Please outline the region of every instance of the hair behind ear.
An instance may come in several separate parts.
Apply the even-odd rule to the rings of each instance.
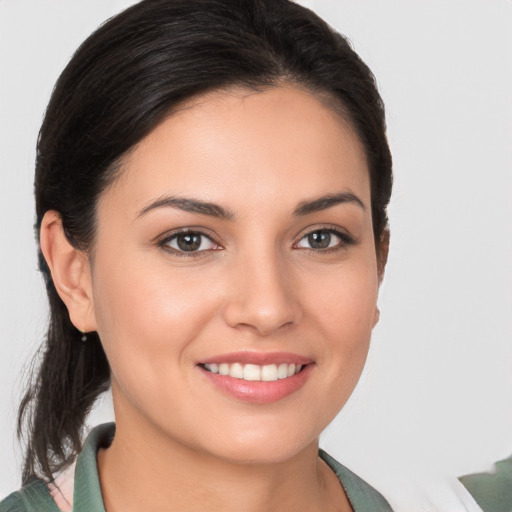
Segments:
[[[92,406],[100,394],[109,388],[110,377],[108,363],[99,339],[96,333],[88,333],[86,343],[82,342],[80,334],[71,322],[66,308],[56,291],[51,280],[47,280],[48,295],[52,312],[47,337],[35,358],[41,358],[41,364],[38,375],[31,383],[20,405],[18,417],[18,436],[24,436],[23,424],[28,431],[27,448],[22,477],[23,485],[31,481],[36,475],[41,473],[50,478],[53,473],[70,463],[81,449],[81,439],[84,421]],[[26,417],[31,418],[27,426],[25,422]]]

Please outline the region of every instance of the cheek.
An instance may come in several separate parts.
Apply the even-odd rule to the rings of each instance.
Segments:
[[[97,261],[93,282],[94,304],[99,334],[112,369],[113,376],[120,380],[136,373],[141,377],[140,382],[153,382],[160,369],[166,372],[172,370],[171,366],[179,364],[186,356],[186,349],[215,309],[213,293],[208,293],[210,287],[201,276],[179,271],[170,272],[168,267],[148,263],[142,258],[125,258],[116,262],[106,259]]]
[[[306,277],[301,285],[309,303],[309,307],[322,321],[318,322],[334,335],[337,332],[346,334],[354,332],[354,343],[358,337],[357,333],[366,334],[370,333],[374,324],[374,321],[378,291],[378,282],[375,259],[370,257],[364,258],[355,258],[333,270],[327,272]]]
[[[316,328],[323,341],[322,358],[330,362],[329,379],[338,381],[345,387],[349,388],[355,384],[364,365],[368,351],[372,331],[377,313],[378,283],[374,260],[370,259],[366,262],[362,259],[344,267],[340,266],[339,271],[307,283],[304,287],[310,305],[309,310]]]
[[[324,272],[301,272],[302,277],[297,283],[301,293],[304,316],[302,332],[306,334],[306,339],[313,340],[317,367],[316,378],[317,385],[308,388],[307,396],[302,405],[302,418],[310,418],[311,424],[310,432],[318,435],[332,420],[348,400],[359,379],[366,360],[375,316],[378,287],[374,260],[370,253],[368,258],[354,258]]]

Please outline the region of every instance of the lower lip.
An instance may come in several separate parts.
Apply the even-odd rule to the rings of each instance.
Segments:
[[[310,375],[314,365],[308,363],[299,373],[285,379],[281,379],[274,381],[249,381],[228,376],[212,373],[200,366],[197,367],[213,385],[225,393],[239,400],[255,403],[264,404],[278,401],[292,394],[297,391],[303,386]]]

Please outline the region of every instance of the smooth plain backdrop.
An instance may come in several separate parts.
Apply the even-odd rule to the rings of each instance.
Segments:
[[[387,272],[380,296],[381,320],[374,333],[368,365],[351,401],[322,437],[321,444],[337,458],[393,498],[404,476],[435,474],[452,476],[490,468],[492,462],[512,453],[512,153],[512,59],[511,2],[507,0],[358,0],[314,0],[305,3],[351,40],[355,48],[374,71],[387,108],[389,139],[394,159],[395,186],[390,213],[392,240]],[[29,360],[43,337],[47,316],[43,283],[37,272],[32,187],[36,137],[54,82],[80,42],[105,19],[133,2],[116,0],[2,0],[0,10],[0,498],[20,486],[21,453],[15,437],[16,410]],[[108,399],[90,418],[91,425],[112,417]]]

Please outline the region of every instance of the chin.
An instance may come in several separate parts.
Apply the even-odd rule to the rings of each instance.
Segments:
[[[221,452],[217,448],[213,454],[216,458],[224,460],[232,464],[251,465],[267,465],[284,463],[292,459],[304,451],[309,446],[314,445],[316,451],[317,441],[316,439],[307,446],[299,445],[294,446],[286,445],[282,445],[276,448],[275,444],[271,446],[267,443],[254,444],[251,446],[232,446]]]
[[[317,450],[319,433],[303,430],[294,432],[285,422],[279,422],[282,424],[274,426],[262,425],[255,429],[226,429],[222,435],[216,438],[212,436],[210,446],[205,448],[216,458],[240,464],[278,464],[288,461],[309,448],[315,451]]]

